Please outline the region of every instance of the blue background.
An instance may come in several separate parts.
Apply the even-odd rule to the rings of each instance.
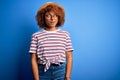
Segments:
[[[72,40],[74,49],[73,56],[73,63],[72,80],[120,80],[120,1],[118,0],[65,0],[51,0],[52,1],[62,5],[65,9],[66,15],[66,20],[64,25],[62,29],[69,31],[71,35]],[[49,0],[0,0],[0,80],[33,80],[31,69],[30,60],[30,56],[28,52],[30,44],[31,35],[35,32],[39,30],[39,28],[36,23],[35,18],[36,13],[39,7],[43,4]]]

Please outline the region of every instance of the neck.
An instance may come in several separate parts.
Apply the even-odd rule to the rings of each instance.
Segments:
[[[54,31],[58,29],[58,28],[55,27],[51,28],[47,28],[46,26],[45,30],[50,31]]]

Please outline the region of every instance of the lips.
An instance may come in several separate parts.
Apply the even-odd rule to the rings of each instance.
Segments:
[[[54,23],[56,22],[49,22],[53,24]]]

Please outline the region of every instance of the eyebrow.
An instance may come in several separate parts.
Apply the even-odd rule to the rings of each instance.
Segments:
[[[46,14],[52,15],[48,12]],[[56,13],[53,13],[53,15],[56,15]]]

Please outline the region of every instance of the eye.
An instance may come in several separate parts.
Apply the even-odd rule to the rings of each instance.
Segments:
[[[58,16],[56,15],[52,16],[55,18]]]
[[[52,17],[49,15],[51,14],[49,14],[44,15],[48,18]]]

